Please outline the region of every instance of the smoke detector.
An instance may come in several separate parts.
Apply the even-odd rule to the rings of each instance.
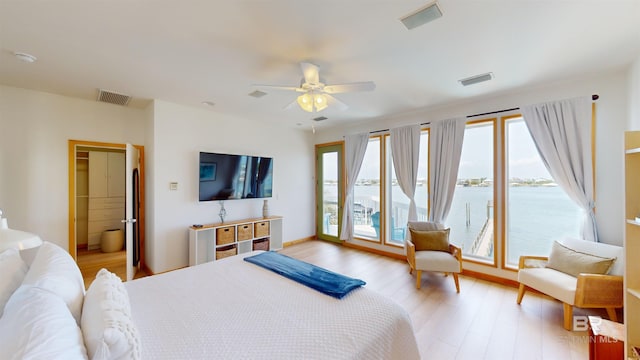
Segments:
[[[19,52],[14,52],[14,56],[21,61],[27,63],[34,63],[37,59],[36,57],[30,54]]]

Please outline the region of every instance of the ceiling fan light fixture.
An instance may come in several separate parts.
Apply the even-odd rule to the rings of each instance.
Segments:
[[[328,102],[327,97],[323,94],[317,94],[315,95],[314,96],[314,105],[316,109],[316,111],[321,111],[327,108],[328,106]]]
[[[307,93],[305,93],[297,97],[297,102],[302,109],[308,112],[313,112],[314,104],[314,100],[311,94]]]

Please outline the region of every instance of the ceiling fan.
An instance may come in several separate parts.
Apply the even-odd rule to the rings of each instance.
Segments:
[[[256,84],[255,87],[279,90],[295,91],[302,94],[294,101],[285,108],[289,108],[296,103],[304,110],[308,112],[321,111],[325,109],[330,105],[338,107],[341,111],[347,109],[347,105],[342,102],[331,95],[332,94],[363,91],[371,91],[375,89],[375,83],[371,81],[346,83],[342,84],[329,85],[321,82],[319,75],[319,66],[310,63],[302,62],[300,64],[302,70],[303,76],[299,87],[291,86],[263,85]]]

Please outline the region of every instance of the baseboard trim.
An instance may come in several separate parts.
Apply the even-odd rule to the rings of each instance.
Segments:
[[[316,237],[314,236],[310,236],[308,237],[307,237],[299,239],[286,242],[283,243],[283,247],[285,248],[290,246],[305,242],[307,241],[316,240]]]
[[[140,270],[144,272],[147,276],[151,276],[155,275],[155,273],[151,271],[149,267],[145,264],[143,264]]]
[[[406,260],[406,256],[404,255],[397,254],[384,251],[383,250],[375,249],[359,245],[347,242],[343,242],[342,244],[343,246],[356,249],[373,253],[401,260]]]
[[[477,279],[484,280],[503,285],[518,288],[520,283],[514,280],[513,280],[500,277],[484,273],[463,269],[462,275],[472,277]]]

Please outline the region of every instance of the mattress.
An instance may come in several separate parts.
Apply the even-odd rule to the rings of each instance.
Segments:
[[[249,253],[167,273],[139,279],[125,283],[130,298],[132,315],[140,334],[143,358],[150,359],[420,359],[409,315],[394,301],[363,287],[353,291],[342,299],[333,298],[241,259]]]

